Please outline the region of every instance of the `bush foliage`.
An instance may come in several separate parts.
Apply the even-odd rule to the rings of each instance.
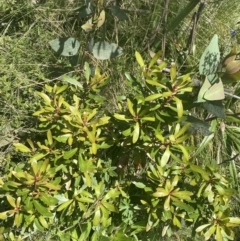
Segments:
[[[59,240],[104,240],[125,241],[144,240],[146,233],[156,232],[159,237],[172,238],[180,229],[191,229],[191,235],[194,239],[200,236],[207,240],[214,239],[218,241],[235,240],[234,228],[240,225],[240,218],[233,214],[232,198],[240,189],[234,157],[221,162],[216,158],[204,162],[198,161],[199,154],[209,145],[214,144],[214,137],[221,135],[224,148],[231,151],[239,151],[239,118],[233,109],[237,100],[228,98],[238,93],[238,89],[231,96],[224,89],[239,80],[240,66],[236,45],[228,55],[222,58],[218,44],[218,36],[215,34],[200,59],[198,68],[178,68],[182,63],[169,61],[165,58],[167,49],[172,46],[162,41],[163,50],[156,53],[150,51],[151,60],[135,51],[134,71],[125,72],[124,81],[128,90],[126,94],[116,95],[115,107],[110,109],[106,107],[110,101],[107,92],[116,75],[116,70],[105,71],[101,60],[108,60],[123,55],[126,50],[110,39],[108,28],[111,28],[111,19],[116,24],[122,21],[126,23],[129,19],[129,12],[122,7],[103,1],[85,1],[86,5],[77,9],[86,42],[80,41],[77,35],[50,37],[49,46],[58,54],[60,67],[64,66],[59,77],[40,88],[34,88],[35,96],[27,94],[34,92],[31,87],[20,96],[26,100],[24,108],[28,108],[31,101],[36,97],[36,102],[30,105],[35,109],[32,117],[25,117],[34,127],[15,138],[1,144],[5,147],[13,142],[14,150],[7,155],[0,175],[0,240],[29,240],[36,235],[52,231],[52,238]],[[197,5],[201,6],[202,2],[198,0],[182,6],[177,16],[172,15],[162,34],[162,39],[166,39],[166,27],[173,33],[186,17]],[[4,80],[6,91],[12,90],[7,76]],[[230,162],[229,170],[223,170],[222,164]],[[196,134],[203,139],[196,147]],[[36,73],[38,80],[46,78]],[[33,8],[28,5],[29,11],[33,14]],[[5,95],[7,103],[11,95]],[[18,75],[22,68],[13,73]],[[16,10],[16,16],[22,18]],[[17,119],[17,128],[21,125]],[[227,153],[227,159],[233,153]],[[21,29],[21,23],[16,28]]]

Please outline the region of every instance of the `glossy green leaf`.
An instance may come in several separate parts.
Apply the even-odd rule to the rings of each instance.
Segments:
[[[164,96],[163,95],[162,93],[156,93],[158,94],[154,94],[149,96],[145,98],[145,101],[152,101],[156,99],[158,99]]]
[[[16,149],[22,152],[26,153],[30,153],[31,151],[28,147],[20,143],[15,143],[12,145],[14,145]]]
[[[168,163],[170,156],[170,150],[168,145],[164,153],[161,158],[160,163],[161,167],[163,167]]]
[[[170,210],[170,202],[171,198],[169,194],[169,197],[168,195],[164,202],[164,210],[166,211]]]
[[[48,224],[44,217],[43,216],[39,216],[38,219],[40,223],[43,227],[47,229],[48,228]]]
[[[215,233],[216,229],[216,225],[212,225],[208,230],[208,231],[204,233],[205,240],[207,240]]]
[[[57,204],[58,203],[58,199],[53,197],[46,193],[42,193],[44,194],[41,194],[40,199],[43,203],[49,206],[52,206]]]
[[[191,195],[192,197],[193,193],[189,191],[173,191],[172,194],[172,196],[177,197],[177,198],[189,201],[191,200]]]
[[[0,220],[3,220],[7,218],[8,216],[7,215],[8,211],[4,211],[6,212],[1,212],[0,215]]]
[[[43,101],[44,100],[47,105],[51,106],[51,98],[50,100],[49,96],[42,92],[36,92],[41,98],[42,96]]]
[[[50,129],[47,131],[47,136],[49,146],[50,144],[51,146],[53,142],[51,130]]]
[[[140,133],[140,127],[139,122],[135,122],[137,123],[134,125],[133,135],[132,142],[135,143],[138,141]]]
[[[175,81],[175,80],[177,76],[177,71],[176,64],[174,63],[171,64],[170,73],[170,77],[172,82]]]
[[[149,64],[149,68],[151,68],[154,64],[158,62],[159,59],[162,55],[162,51],[158,51],[155,55],[155,53],[151,51],[149,51],[152,58]]]
[[[15,200],[11,195],[6,195],[8,201],[10,205],[14,208],[16,207]]]
[[[202,231],[207,227],[211,225],[212,224],[206,224],[199,226],[196,230],[196,232],[201,232]]]
[[[200,174],[204,180],[209,181],[210,177],[209,178],[209,173],[199,166],[195,165],[191,164],[193,165],[190,165],[191,170]]]
[[[100,223],[101,216],[101,212],[99,208],[96,210],[95,211],[93,219],[93,226],[98,226]]]
[[[157,188],[157,192],[153,193],[153,196],[156,197],[163,197],[168,196],[169,193],[166,189],[162,188]]]
[[[175,96],[174,95],[173,99],[176,103],[177,111],[178,118],[181,118],[183,115],[183,105],[181,100]]]
[[[127,99],[127,103],[128,109],[132,116],[135,117],[136,114],[135,113],[133,109],[133,104],[130,99]]]
[[[67,83],[66,85],[58,86],[56,92],[56,94],[59,94],[65,91],[68,87]]]
[[[75,148],[68,151],[65,151],[63,155],[63,158],[67,160],[68,159],[72,158],[76,153],[78,150],[78,148]]]
[[[73,201],[74,200],[69,200],[65,202],[60,205],[59,206],[57,209],[57,211],[61,211],[67,208]]]
[[[36,227],[39,231],[43,232],[44,230],[43,226],[42,226],[37,218],[35,218],[34,221],[34,223]]]
[[[101,203],[105,208],[111,212],[115,212],[118,213],[118,209],[112,204],[108,202],[104,201],[101,202]]]
[[[136,182],[135,181],[131,182],[137,187],[140,188],[144,188],[147,186],[145,184],[141,182]]]
[[[73,78],[68,75],[63,75],[62,77],[62,81],[66,82],[70,84],[80,88],[81,89],[83,89],[83,87],[81,83],[74,78]]]
[[[127,116],[115,113],[114,116],[115,118],[119,120],[123,120],[129,122],[127,121],[132,120],[125,117]]]
[[[173,224],[179,228],[183,227],[182,226],[181,223],[178,218],[174,215],[173,220]]]
[[[49,212],[47,208],[40,204],[40,202],[36,200],[33,200],[33,202],[34,206],[39,213],[45,217],[51,217],[54,215],[50,212]]]
[[[145,65],[144,61],[140,53],[136,51],[135,53],[135,57],[137,61],[141,68],[143,68]]]

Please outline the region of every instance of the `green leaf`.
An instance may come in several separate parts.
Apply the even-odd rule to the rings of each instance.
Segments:
[[[39,213],[44,216],[48,217],[52,217],[53,215],[52,213],[48,211],[49,210],[38,202],[40,201],[34,200],[33,201],[34,206]]]
[[[127,99],[127,103],[128,109],[132,116],[135,117],[136,114],[135,113],[133,109],[133,104],[130,99]]]
[[[76,153],[78,150],[78,148],[75,148],[68,151],[65,151],[63,155],[63,158],[67,160],[68,159],[72,158]]]
[[[8,216],[7,215],[8,211],[4,211],[6,212],[1,212],[0,215],[0,220],[3,220],[7,218]]]
[[[40,223],[43,227],[47,229],[49,227],[47,222],[43,216],[39,216],[38,219]]]
[[[40,92],[36,92],[41,98],[42,96],[42,98],[48,106],[51,106],[51,100],[48,95],[47,95],[44,93]]]
[[[156,93],[158,94],[154,94],[149,96],[145,98],[145,101],[152,101],[156,99],[160,98],[164,95],[160,93]]]
[[[118,209],[112,204],[108,202],[104,201],[101,202],[101,203],[105,208],[111,212],[113,212],[118,213]]]
[[[139,52],[136,51],[135,54],[136,59],[138,63],[140,66],[141,67],[143,68],[145,65],[143,60],[142,57]]]
[[[75,79],[71,77],[68,75],[63,75],[62,77],[62,81],[64,81],[72,85],[79,87],[81,89],[83,89],[83,87],[81,83]]]
[[[196,232],[200,232],[206,228],[207,227],[211,225],[212,224],[206,224],[199,226],[196,230]]]
[[[58,199],[55,198],[46,193],[42,193],[44,194],[41,194],[40,199],[43,203],[49,206],[52,206],[57,204],[58,203]]]
[[[105,60],[117,57],[123,54],[123,49],[116,44],[114,43],[110,43],[106,41],[102,41],[94,44],[92,51],[94,57],[100,60]]]
[[[65,91],[68,87],[67,83],[66,85],[58,86],[56,92],[56,94],[59,94]]]
[[[172,194],[172,196],[177,197],[177,198],[189,201],[191,200],[191,195],[192,197],[193,193],[189,191],[173,191]]]
[[[88,237],[92,228],[91,222],[87,222],[87,224],[85,224],[81,225],[81,230],[82,232],[80,238],[79,237],[78,241],[84,241],[88,240]]]
[[[170,24],[168,28],[171,32],[172,31],[185,19],[188,15],[197,5],[201,0],[193,0],[189,1],[188,5],[182,10],[181,11],[173,20]]]
[[[61,211],[65,209],[71,204],[72,204],[73,200],[69,200],[65,202],[60,205],[57,209],[57,211]]]
[[[14,208],[16,207],[15,200],[11,195],[6,195],[8,201],[10,205]]]
[[[49,146],[50,144],[51,146],[53,142],[51,130],[50,129],[47,131],[47,136]]]
[[[146,187],[146,185],[141,182],[136,182],[134,181],[132,182],[136,187],[141,188],[141,189]]]
[[[194,212],[195,209],[191,206],[187,204],[180,201],[176,202],[173,201],[172,204],[177,207],[183,210],[186,210],[184,211],[191,213],[189,212]]]
[[[152,58],[149,64],[149,68],[151,68],[159,59],[162,55],[162,51],[158,51],[155,55],[155,53],[151,51],[149,51]]]
[[[115,113],[114,116],[115,118],[119,120],[123,120],[128,122],[128,121],[132,119],[127,119],[125,115],[123,115]]]
[[[135,127],[134,125],[133,135],[132,142],[135,143],[138,141],[140,133],[140,127],[139,122],[136,122]]]
[[[194,154],[193,157],[195,157],[204,150],[204,149],[211,141],[214,137],[214,133],[210,134],[212,135],[205,136],[201,143],[199,144],[198,148]]]
[[[96,210],[95,211],[95,212],[93,220],[93,226],[98,226],[100,223],[101,216],[101,212],[99,208]]]
[[[215,233],[216,229],[216,225],[212,225],[208,230],[206,233],[204,233],[205,240],[207,240]]]
[[[22,152],[26,153],[30,153],[31,151],[28,147],[20,143],[15,143],[12,145],[14,145],[16,149]]]
[[[203,169],[199,166],[195,165],[190,165],[191,170],[200,174],[204,180],[209,181],[210,179],[208,172]]]
[[[110,9],[112,14],[118,18],[120,20],[124,20],[122,21],[127,20],[128,20],[128,17],[124,10],[120,8],[117,6],[110,6],[109,9]]]
[[[174,95],[173,99],[176,103],[177,108],[177,112],[178,118],[181,118],[183,115],[183,105],[181,100],[175,96]]]
[[[34,220],[34,223],[36,227],[39,231],[43,232],[44,230],[43,226],[40,224],[38,219],[36,217]]]
[[[157,192],[153,193],[153,196],[156,197],[164,197],[169,195],[169,193],[166,189],[162,188],[157,188]]]
[[[175,215],[174,214],[173,220],[173,224],[179,228],[181,228],[182,227],[181,223]]]
[[[171,153],[168,145],[164,153],[161,158],[160,163],[161,167],[163,167],[168,163],[170,156]]]
[[[62,38],[59,38],[49,41],[49,45],[51,46],[54,51],[63,56],[68,56],[66,57],[77,55],[80,45],[79,41],[74,38],[70,37],[66,37]]]

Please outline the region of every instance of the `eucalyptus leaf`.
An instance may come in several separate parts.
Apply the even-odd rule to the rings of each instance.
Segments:
[[[79,41],[72,37],[65,37],[63,38],[59,38],[49,41],[49,45],[51,46],[54,51],[63,56],[68,56],[66,57],[77,55],[80,45]]]
[[[120,20],[128,20],[128,17],[124,10],[122,9],[117,6],[111,6],[110,9],[112,14]]]
[[[189,121],[191,125],[188,130],[194,133],[199,133],[205,135],[203,136],[207,136],[211,134],[213,132],[209,131],[209,129],[210,127],[208,123],[193,116],[188,116],[187,119],[188,123]]]
[[[123,54],[123,49],[116,44],[114,43],[110,43],[106,41],[103,41],[95,43],[92,49],[92,54],[93,52],[94,57],[100,60],[105,60],[117,57]]]
[[[225,119],[225,111],[224,107],[222,103],[222,101],[218,101],[220,100],[216,101],[208,101],[203,103],[203,107],[210,113],[215,115],[216,117],[220,118]]]
[[[215,34],[212,39],[211,41],[205,50],[200,59],[199,68],[199,74],[207,76],[213,74],[217,71],[220,61],[220,53],[218,43],[218,36]]]

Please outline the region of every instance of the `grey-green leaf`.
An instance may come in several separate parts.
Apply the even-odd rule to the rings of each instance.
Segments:
[[[66,57],[77,55],[80,45],[79,41],[74,38],[70,37],[67,37],[63,38],[59,38],[49,41],[49,45],[51,46],[54,51],[63,56],[68,56]]]
[[[124,10],[120,8],[117,6],[111,6],[110,9],[112,14],[118,18],[120,20],[128,20],[128,17]]]
[[[202,75],[208,76],[215,73],[217,71],[220,61],[220,53],[218,43],[218,36],[215,34],[212,39],[210,43],[205,50],[201,57],[199,65],[199,73]],[[213,81],[217,78],[213,78],[213,79],[212,81]],[[209,81],[211,82],[211,79]]]
[[[123,54],[123,52],[122,48],[117,45],[118,44],[113,43],[109,43],[105,41],[101,41],[94,44],[92,51],[94,57],[100,60],[105,60],[117,57]]]
[[[225,109],[222,103],[222,101],[218,101],[220,100],[216,101],[208,101],[203,103],[203,107],[209,112],[213,114],[217,117],[220,118],[225,119],[225,111],[224,111]]]

